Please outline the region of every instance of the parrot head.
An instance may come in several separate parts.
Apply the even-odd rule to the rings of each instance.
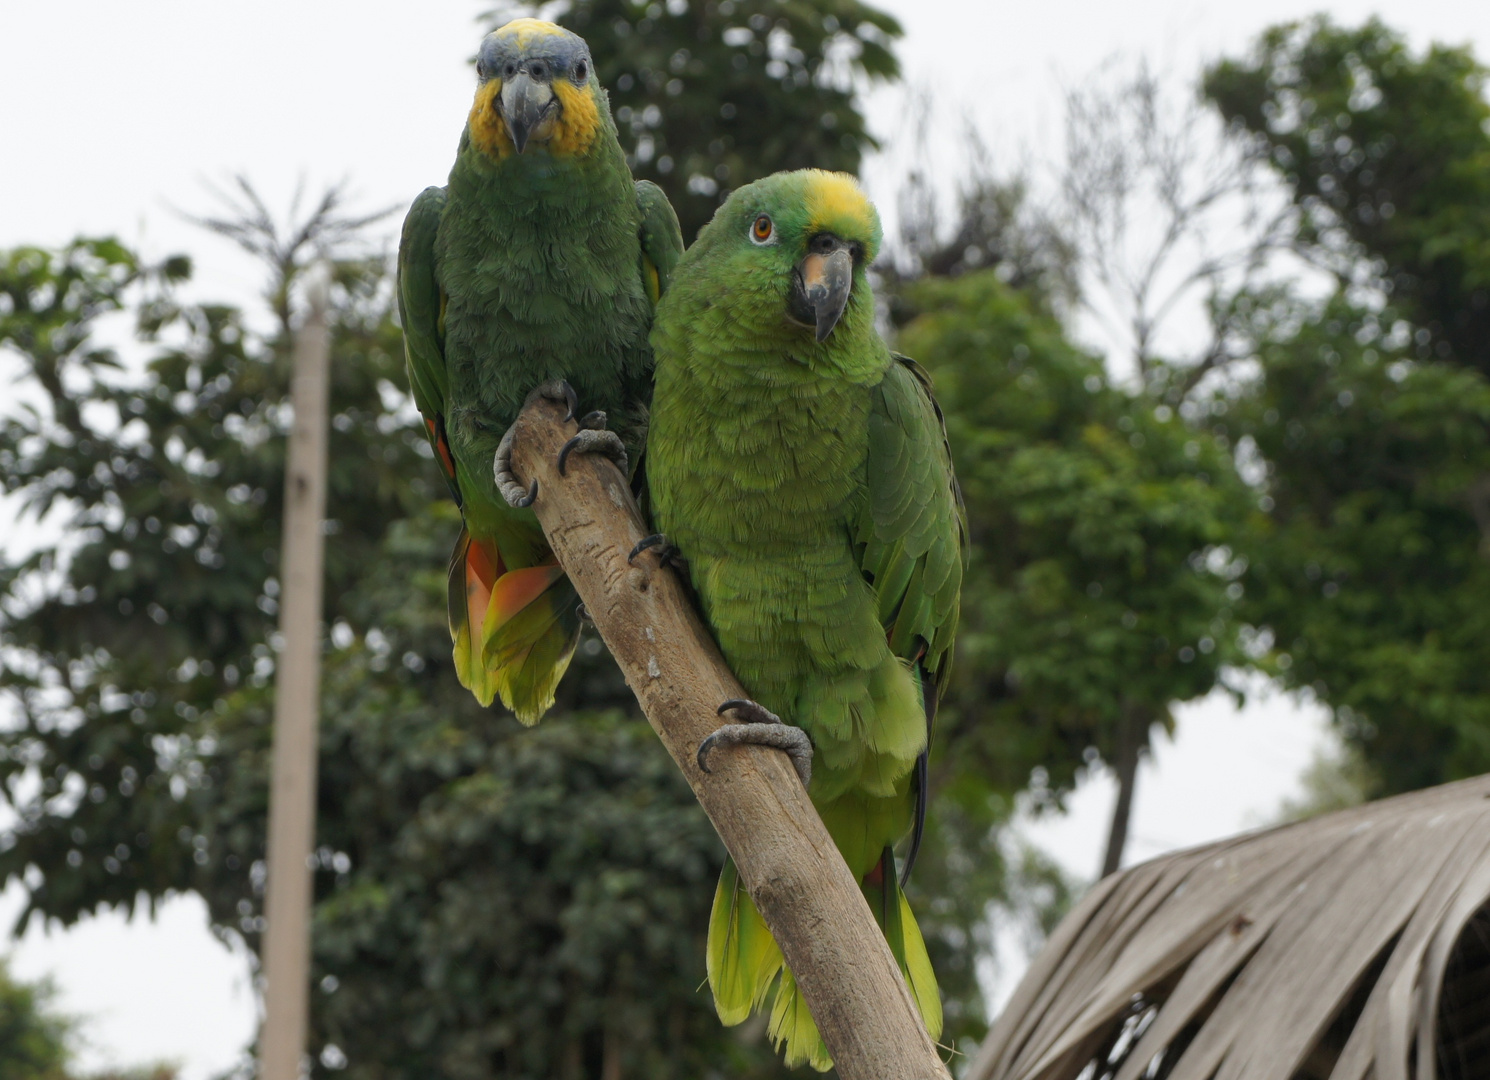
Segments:
[[[477,58],[478,88],[467,124],[474,143],[489,156],[503,158],[541,147],[554,156],[582,155],[589,150],[601,128],[600,112],[605,107],[587,44],[582,38],[555,24],[524,17],[510,22],[484,37]]]
[[[882,233],[876,211],[850,174],[815,170],[775,174],[734,191],[698,237],[699,257],[723,258],[731,281],[760,301],[751,306],[764,321],[761,332],[780,326],[793,335],[811,334],[818,344],[825,342],[850,315],[857,329],[872,330],[873,300],[866,269],[877,253]],[[694,253],[690,248],[678,272],[685,273]]]

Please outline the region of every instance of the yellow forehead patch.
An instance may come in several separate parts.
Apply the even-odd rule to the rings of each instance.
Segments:
[[[545,37],[566,36],[568,32],[561,27],[553,23],[531,18],[522,18],[511,21],[500,28],[495,32],[503,38],[514,38],[520,46],[525,47],[534,40]]]
[[[851,174],[809,169],[806,173],[805,200],[811,231],[829,231],[841,234],[846,232],[869,238],[878,234],[878,217],[873,206]]]

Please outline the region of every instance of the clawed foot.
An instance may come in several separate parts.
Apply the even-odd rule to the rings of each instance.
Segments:
[[[779,717],[754,701],[746,699],[729,699],[719,706],[717,714],[733,713],[743,722],[724,725],[702,741],[697,752],[698,765],[703,772],[710,773],[708,757],[718,746],[748,744],[768,746],[787,752],[804,787],[810,784],[813,750],[810,739],[803,729],[783,723]]]
[[[561,447],[557,464],[561,476],[565,475],[567,461],[571,452],[600,453],[611,458],[624,473],[629,473],[629,461],[624,445],[618,436],[606,429],[607,417],[603,411],[595,410],[578,419],[580,432]],[[517,480],[511,469],[513,429],[509,428],[500,442],[494,460],[494,475],[498,488],[506,502],[514,508],[530,507],[537,496],[538,485],[536,477],[526,489]],[[566,405],[565,421],[574,420],[578,405],[577,393],[566,380],[551,380],[536,387],[528,396],[528,402],[540,397]]]
[[[558,455],[557,466],[561,476],[565,475],[567,459],[572,452],[589,453],[599,453],[612,459],[624,475],[629,474],[629,462],[626,450],[619,436],[605,428],[606,416],[604,412],[597,411],[586,415],[580,422],[581,430],[564,444]]]
[[[645,537],[634,546],[627,558],[628,564],[634,565],[636,558],[644,552],[655,549],[655,556],[659,564],[668,565],[680,572],[687,574],[687,561],[682,556],[680,550],[669,542],[665,534],[657,533]]]

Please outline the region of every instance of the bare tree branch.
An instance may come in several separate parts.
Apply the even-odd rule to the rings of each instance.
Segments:
[[[302,218],[299,211],[305,194],[305,178],[298,181],[286,219],[278,220],[250,180],[242,173],[234,175],[230,191],[204,180],[204,186],[226,212],[218,215],[196,215],[177,210],[184,219],[227,239],[270,267],[270,280],[265,294],[287,340],[292,328],[290,297],[295,278],[314,261],[324,259],[340,265],[345,263],[363,239],[363,230],[396,212],[398,205],[363,214],[342,213],[347,199],[346,180],[328,186],[317,199],[315,209]]]
[[[1254,285],[1276,254],[1290,248],[1295,212],[1273,189],[1251,146],[1226,134],[1197,98],[1175,103],[1149,65],[1140,61],[1135,70],[1114,80],[1100,76],[1066,95],[1066,157],[1059,184],[1062,219],[1077,246],[1088,281],[1081,293],[1082,307],[1127,357],[1144,387],[1183,399],[1208,375],[1238,358],[1228,346],[1236,327],[1213,321],[1210,341],[1188,353],[1165,344],[1188,302],[1199,297],[1212,315],[1229,310],[1219,299]]]

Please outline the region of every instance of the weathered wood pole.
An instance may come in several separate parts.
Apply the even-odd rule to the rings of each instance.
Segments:
[[[949,1075],[927,1033],[890,951],[853,876],[839,854],[784,752],[760,747],[731,748],[713,754],[710,775],[700,772],[695,758],[699,742],[721,724],[715,710],[724,700],[746,696],[725,664],[677,577],[646,554],[628,566],[627,553],[648,532],[624,478],[611,462],[597,455],[573,455],[562,478],[555,465],[558,451],[577,425],[562,422],[563,407],[542,398],[531,401],[518,418],[512,458],[513,471],[522,482],[539,481],[534,509],[550,543],[651,723],[683,773],[740,869],[741,876],[792,969],[842,1078],[849,1080],[946,1080]]]
[[[259,1043],[259,1080],[299,1080],[307,1035],[309,927],[313,874],[309,860],[314,844],[323,577],[324,521],[327,461],[327,404],[329,375],[328,280],[319,268],[311,272],[308,315],[295,337],[291,397],[294,416],[288,444],[280,573],[280,632],[283,642],[277,658],[272,770],[268,829],[264,953],[265,1017]]]

